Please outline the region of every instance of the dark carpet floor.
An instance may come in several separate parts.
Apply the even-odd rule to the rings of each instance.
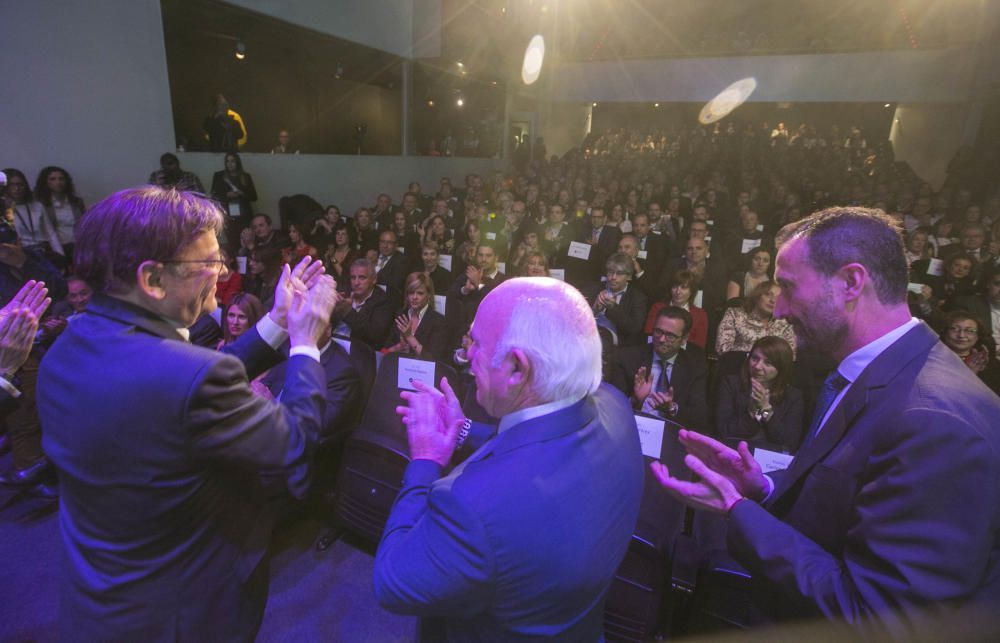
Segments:
[[[302,519],[288,525],[276,534],[272,548],[270,593],[264,620],[257,640],[263,642],[306,641],[391,642],[416,640],[416,619],[393,615],[381,609],[375,601],[372,586],[373,559],[371,549],[345,538],[338,540],[326,551],[317,551],[314,545],[321,528],[316,521]],[[54,641],[57,637],[57,582],[60,572],[61,550],[57,510],[54,504],[34,499],[16,498],[8,489],[0,489],[0,642]],[[4,457],[0,466],[9,466]]]

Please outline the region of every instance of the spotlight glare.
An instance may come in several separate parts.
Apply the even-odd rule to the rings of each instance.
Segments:
[[[236,59],[241,60],[245,59],[246,55],[246,44],[242,41],[237,41],[235,48],[235,55]]]
[[[456,105],[459,107],[463,107],[464,105],[464,99],[462,98],[458,98],[456,101]]]
[[[755,78],[751,77],[736,81],[726,88],[704,106],[699,115],[699,122],[706,125],[714,123],[724,118],[746,101],[756,88],[757,83]]]
[[[891,104],[889,103],[887,103],[883,106],[886,108],[892,107],[891,106]]]
[[[428,107],[434,107],[434,103],[435,104],[433,100],[428,100],[427,103]]]
[[[540,34],[536,34],[531,39],[525,52],[522,68],[522,80],[527,85],[531,85],[539,78],[544,59],[545,51],[544,37]]]
[[[593,102],[592,105],[592,107],[597,107],[598,105],[598,103],[597,102]]]

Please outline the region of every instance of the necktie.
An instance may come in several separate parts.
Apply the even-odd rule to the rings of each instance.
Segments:
[[[380,255],[376,266],[376,273],[377,273],[383,268],[386,263],[388,259],[387,257]]]
[[[660,373],[656,385],[656,392],[665,392],[669,387],[669,371],[670,365],[668,361],[664,359],[659,359]]]
[[[838,371],[834,370],[826,379],[824,382],[817,400],[813,418],[802,446],[803,446],[814,438],[818,430],[823,419],[829,410],[833,402],[842,389],[849,383]]]

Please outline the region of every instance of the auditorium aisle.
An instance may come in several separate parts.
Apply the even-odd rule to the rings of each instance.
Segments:
[[[341,540],[321,553],[314,546],[320,525],[311,521],[303,521],[284,529],[275,539],[271,564],[270,594],[264,621],[257,640],[262,643],[317,640],[385,643],[416,640],[416,620],[384,612],[375,602],[372,587],[372,554]],[[19,500],[7,506],[11,491],[0,488],[0,567],[0,641],[15,643],[29,641],[47,642],[57,640],[57,584],[61,551],[57,513],[54,506],[34,500]],[[8,458],[0,458],[0,465],[6,465]]]

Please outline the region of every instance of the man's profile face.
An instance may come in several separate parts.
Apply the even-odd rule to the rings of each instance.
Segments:
[[[384,233],[379,236],[378,246],[379,244],[379,253],[383,256],[390,256],[396,252],[397,246],[397,240],[395,235],[391,233]]]
[[[67,300],[74,312],[78,313],[83,311],[89,302],[92,295],[92,291],[88,284],[84,281],[79,279],[73,279],[68,282],[68,289]]]
[[[267,220],[263,217],[259,216],[253,219],[252,226],[253,231],[256,238],[262,240],[266,240],[271,234],[271,227]]]
[[[652,343],[655,354],[659,357],[668,359],[677,353],[687,337],[684,333],[684,324],[683,320],[660,316],[655,322],[652,334]]]
[[[220,274],[217,264],[207,263],[195,263],[199,261],[212,261],[220,259],[220,253],[216,235],[212,231],[203,233],[179,255],[173,260],[188,262],[164,265],[161,274],[160,285],[163,290],[164,295],[157,305],[159,314],[164,317],[185,327],[191,326],[202,314],[211,312],[217,308],[216,294],[216,284]]]
[[[809,263],[807,240],[795,239],[785,244],[779,252],[776,259],[775,280],[780,288],[774,308],[774,318],[784,318],[792,327],[801,346],[807,346],[824,353],[836,355],[849,330],[844,314],[844,304],[839,300],[831,279],[814,270]]]
[[[371,293],[375,285],[375,275],[374,271],[370,266],[361,265],[350,267],[350,277],[351,291],[353,296],[358,299],[362,299]]]

